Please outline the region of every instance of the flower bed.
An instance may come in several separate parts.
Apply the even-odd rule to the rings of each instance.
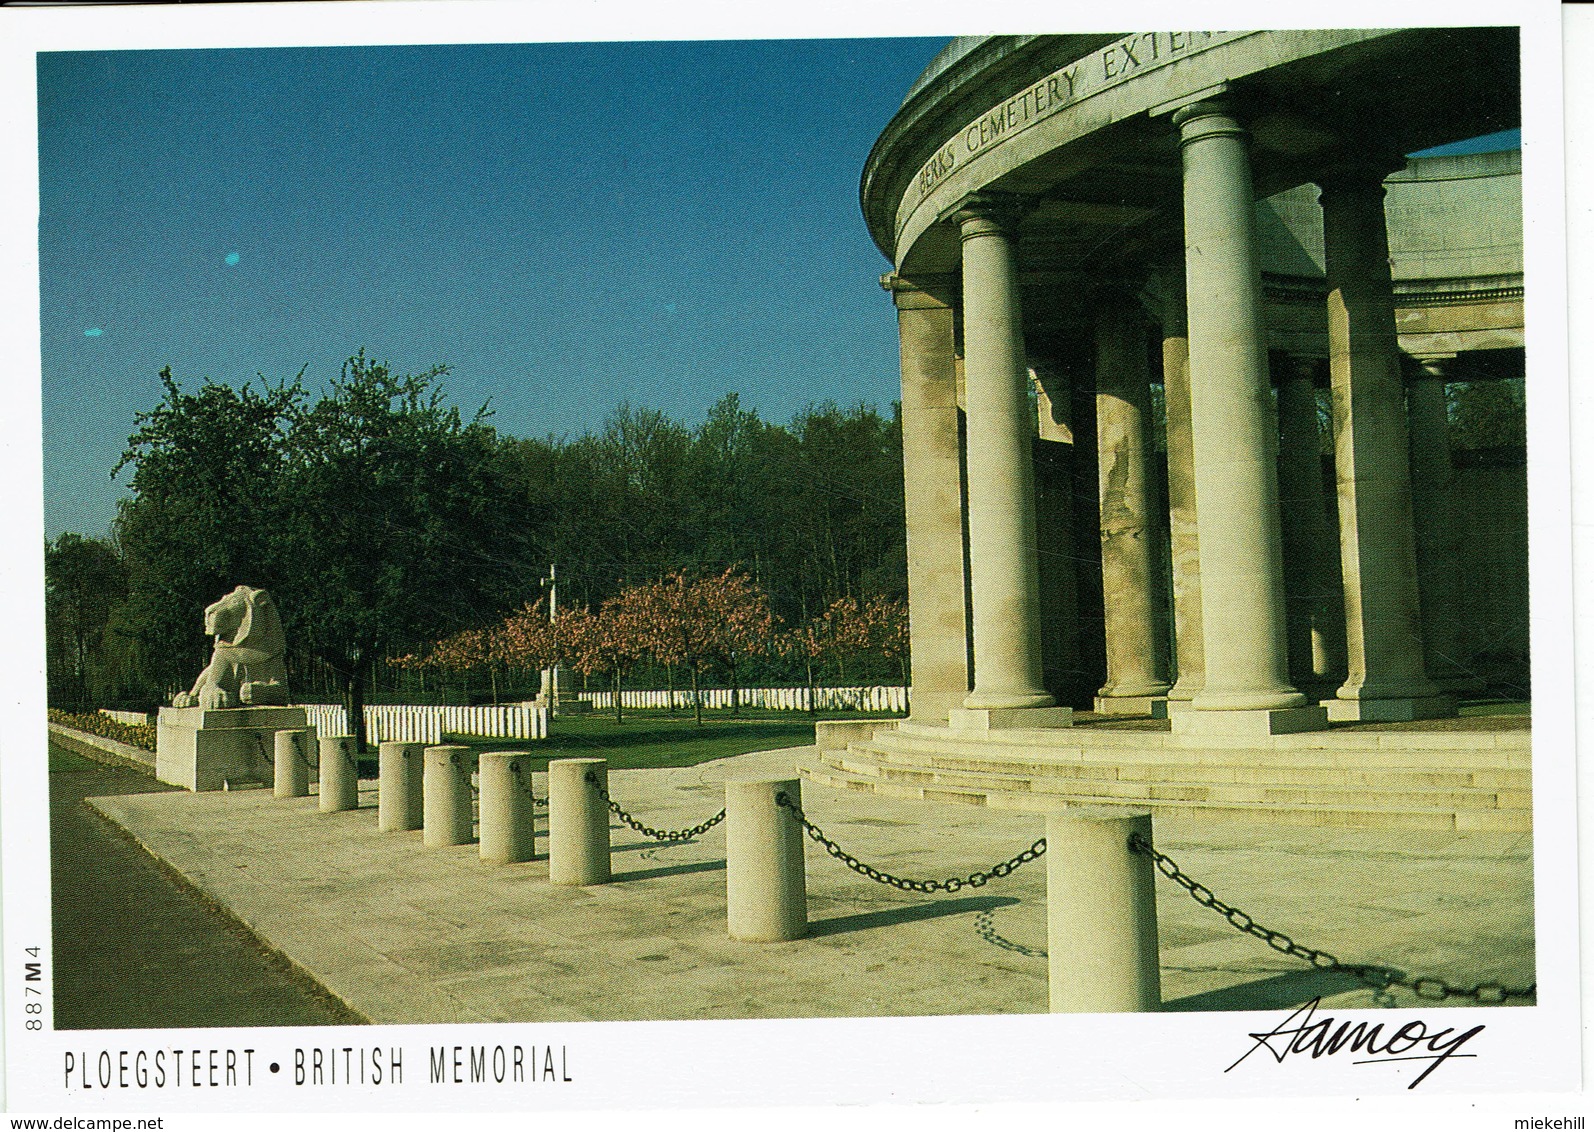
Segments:
[[[49,722],[120,742],[152,752],[156,751],[156,727],[150,724],[134,725],[122,723],[99,713],[71,713],[49,708],[47,713]]]

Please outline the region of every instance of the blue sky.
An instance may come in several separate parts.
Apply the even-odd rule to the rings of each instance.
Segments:
[[[448,363],[447,391],[468,412],[490,400],[496,426],[513,435],[576,435],[596,428],[624,400],[694,423],[728,390],[775,422],[823,399],[888,407],[897,394],[895,317],[876,279],[889,266],[869,241],[857,208],[857,181],[869,149],[912,82],[945,41],[924,38],[188,50],[49,53],[39,55],[40,259],[46,533],[105,534],[125,488],[108,477],[140,412],[159,402],[158,371],[169,364],[182,384],[305,376],[315,390],[359,348],[405,372]]]
[[[403,371],[450,364],[446,389],[467,411],[490,399],[498,428],[519,436],[592,431],[623,400],[694,422],[727,390],[775,422],[823,399],[888,407],[897,391],[894,311],[875,280],[889,266],[869,240],[857,208],[857,181],[869,147],[943,39],[843,40],[80,52],[39,55],[42,353],[47,532],[105,533],[123,489],[108,478],[139,412],[159,402],[158,370],[169,364],[183,385],[297,374],[315,389],[361,346]]]

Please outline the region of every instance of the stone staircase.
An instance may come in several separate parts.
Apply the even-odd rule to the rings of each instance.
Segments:
[[[1522,717],[1487,717],[1420,724],[1338,726],[1326,731],[1233,741],[1232,745],[1173,737],[1164,721],[1121,721],[1050,730],[971,732],[906,720],[827,750],[824,740],[797,764],[801,776],[817,784],[895,797],[1040,811],[1068,805],[1136,805],[1164,813],[1214,820],[1389,829],[1520,832],[1531,831],[1531,734]]]

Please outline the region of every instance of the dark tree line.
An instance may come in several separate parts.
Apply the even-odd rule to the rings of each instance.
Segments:
[[[764,422],[730,393],[709,410],[706,421],[694,430],[656,411],[622,405],[612,413],[600,432],[573,440],[514,440],[537,549],[548,561],[557,561],[570,596],[594,605],[626,585],[648,581],[676,571],[699,575],[739,565],[770,593],[776,615],[793,623],[816,615],[837,597],[875,594],[906,596],[900,424],[865,407],[812,406],[786,426]]]
[[[680,573],[696,577],[738,566],[769,594],[775,615],[800,624],[844,597],[906,596],[899,424],[867,407],[814,406],[784,426],[765,421],[727,394],[695,428],[651,410],[621,405],[597,432],[575,438],[520,439],[498,433],[485,411],[467,417],[447,402],[440,384],[445,368],[401,376],[360,353],[316,396],[302,379],[237,385],[207,381],[191,392],[164,370],[162,402],[136,418],[126,451],[111,473],[128,475],[130,489],[108,541],[64,534],[46,546],[50,696],[57,707],[152,706],[190,683],[208,658],[202,608],[241,582],[274,591],[288,632],[290,679],[299,687],[329,676],[354,707],[390,658],[411,653],[460,630],[489,625],[537,598],[548,563],[558,563],[562,600],[595,607],[624,588]]]

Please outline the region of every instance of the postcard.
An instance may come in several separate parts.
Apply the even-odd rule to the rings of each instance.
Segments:
[[[385,3],[28,9],[7,13],[5,225],[9,640],[0,783],[5,1105],[14,1128],[192,1128],[215,1118],[425,1127],[458,1112],[490,1123],[958,1120],[1453,1122],[1456,1127],[1583,1128],[1571,413],[1560,10],[1552,4],[1128,5],[1106,16],[1023,2],[986,14],[938,3],[755,13],[724,6]]]

